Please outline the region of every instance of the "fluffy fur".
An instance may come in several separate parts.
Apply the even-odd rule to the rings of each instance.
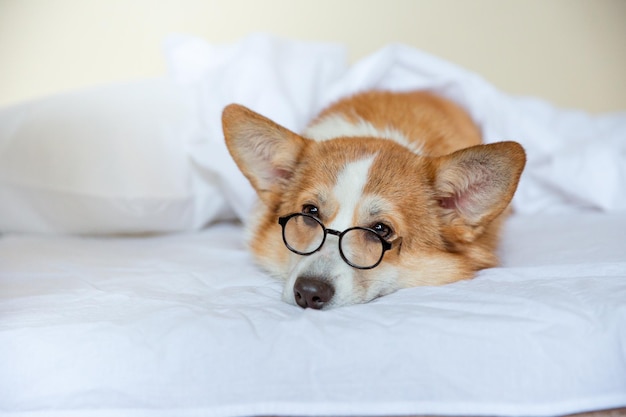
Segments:
[[[305,307],[326,308],[365,302],[403,288],[421,285],[439,285],[473,277],[476,271],[498,264],[495,252],[499,230],[525,164],[525,152],[519,144],[510,141],[481,146],[481,132],[467,114],[456,104],[428,92],[397,93],[373,91],[346,98],[327,108],[312,122],[303,135],[299,135],[240,105],[232,104],[223,109],[223,126],[227,146],[236,163],[258,193],[259,201],[251,231],[250,248],[261,266],[285,282],[283,297],[285,301]],[[278,217],[306,210],[316,207],[316,216],[329,228],[341,231],[353,226],[374,227],[382,225],[387,228],[386,240],[402,239],[401,246],[386,252],[380,266],[367,270],[353,269],[340,258],[336,236],[329,235],[323,247],[312,255],[304,256],[290,252],[284,245]]]

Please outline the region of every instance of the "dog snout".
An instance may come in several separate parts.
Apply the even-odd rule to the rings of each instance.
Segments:
[[[335,291],[334,287],[320,278],[310,277],[298,277],[294,285],[294,297],[296,302],[300,307],[305,308],[321,309],[322,307],[332,299]]]

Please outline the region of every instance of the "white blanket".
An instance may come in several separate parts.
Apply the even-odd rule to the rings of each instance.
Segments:
[[[451,98],[466,108],[480,125],[486,142],[513,140],[520,142],[528,153],[528,163],[514,201],[516,210],[524,213],[559,212],[583,209],[607,210],[626,210],[626,112],[593,116],[580,111],[558,109],[537,99],[514,97],[499,91],[479,76],[447,62],[403,45],[390,45],[351,66],[347,65],[345,49],[337,45],[297,42],[256,35],[229,46],[212,46],[200,39],[180,36],[170,38],[166,44],[166,54],[173,79],[186,88],[197,113],[197,125],[191,139],[190,154],[206,174],[221,178],[223,191],[240,218],[245,219],[255,198],[252,190],[229,157],[223,142],[220,117],[222,108],[233,101],[244,104],[297,132],[302,130],[315,114],[334,100],[366,89],[383,89],[398,90],[429,89]]]
[[[242,243],[242,227],[231,224],[219,224],[200,233],[146,238],[102,238],[5,236],[0,242],[0,416],[150,416],[353,415],[554,415],[626,405],[626,255],[624,251],[625,214],[521,215],[510,220],[502,247],[503,267],[482,271],[476,279],[446,286],[406,289],[366,304],[326,311],[306,310],[280,302],[281,285],[254,268]]]

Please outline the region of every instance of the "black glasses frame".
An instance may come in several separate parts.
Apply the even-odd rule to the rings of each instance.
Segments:
[[[357,269],[366,270],[375,268],[381,263],[385,253],[389,250],[399,246],[402,241],[402,237],[399,237],[390,242],[381,237],[376,231],[370,228],[362,227],[358,226],[349,228],[343,231],[326,228],[320,219],[308,213],[293,213],[286,216],[279,217],[278,222],[282,228],[282,238],[285,245],[291,252],[304,256],[308,256],[320,250],[323,246],[326,240],[328,234],[339,236],[338,247],[341,258],[350,266]],[[356,265],[349,261],[342,250],[342,239],[347,233],[354,230],[364,230],[370,232],[380,240],[383,249],[381,253],[380,257],[376,263],[370,266],[365,267]],[[298,251],[288,243],[285,234],[285,226],[289,220],[297,216],[301,216],[315,221],[323,228],[324,235],[322,240],[318,247],[313,250],[305,252]]]

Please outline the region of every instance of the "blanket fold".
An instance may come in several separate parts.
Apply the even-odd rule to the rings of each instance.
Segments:
[[[244,220],[255,199],[253,191],[230,158],[223,142],[220,118],[222,108],[232,102],[243,104],[296,132],[302,131],[309,120],[323,108],[339,98],[364,90],[379,89],[402,91],[418,89],[432,90],[461,104],[480,126],[486,143],[508,140],[520,141],[528,153],[528,163],[514,201],[514,208],[522,213],[577,211],[588,209],[610,211],[626,209],[626,179],[626,112],[592,116],[580,111],[560,109],[538,99],[513,96],[500,91],[478,75],[445,61],[405,45],[391,44],[351,65],[347,64],[345,48],[337,45],[285,40],[262,34],[255,34],[231,45],[215,46],[197,38],[178,35],[169,38],[165,44],[165,53],[171,76],[188,94],[197,114],[197,129],[188,149],[199,170],[208,170],[219,177],[222,189],[237,215]]]

